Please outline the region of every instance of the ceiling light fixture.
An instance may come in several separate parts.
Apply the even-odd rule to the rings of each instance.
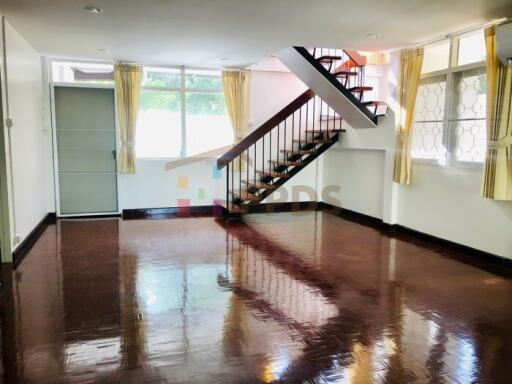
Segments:
[[[105,48],[98,48],[96,49],[98,52],[105,53],[109,51]]]
[[[381,34],[373,33],[372,34],[368,34],[367,37],[368,38],[373,39],[382,38],[382,35]]]
[[[92,6],[87,6],[83,8],[88,12],[94,14],[99,14],[104,12],[104,10],[100,8]]]
[[[222,60],[220,61],[226,61],[230,59],[226,57],[224,57],[220,59]]]

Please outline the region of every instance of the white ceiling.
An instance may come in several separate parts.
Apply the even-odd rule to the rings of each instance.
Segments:
[[[386,50],[417,43],[449,33],[512,15],[512,0],[249,0],[0,0],[0,11],[11,25],[39,52],[50,56],[99,60],[118,60],[154,64],[227,67],[245,66],[291,45],[335,47],[365,50]],[[89,4],[104,9],[104,13],[96,15],[88,13],[82,9]],[[371,39],[366,36],[373,33],[382,35],[381,39]],[[106,53],[97,50],[108,49]]]

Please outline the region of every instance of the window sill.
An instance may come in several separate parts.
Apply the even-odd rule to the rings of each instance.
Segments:
[[[151,162],[174,161],[190,159],[193,160],[193,159],[198,160],[206,160],[210,159],[215,160],[219,159],[222,155],[211,156],[207,157],[199,157],[192,155],[194,156],[182,157],[165,157],[145,158],[147,157],[140,158],[136,158],[136,161]]]
[[[476,165],[472,166],[468,165],[451,165],[447,166],[433,163],[425,162],[418,162],[413,160],[412,163],[413,166],[426,167],[433,168],[437,169],[441,171],[456,172],[481,173],[483,170],[483,165]]]
[[[138,157],[137,156],[136,161],[145,161],[152,162],[167,161],[179,160],[184,159],[181,157]]]

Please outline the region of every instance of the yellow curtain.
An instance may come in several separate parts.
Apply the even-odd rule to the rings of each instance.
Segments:
[[[422,48],[403,50],[401,53],[401,60],[399,86],[398,90],[399,98],[400,110],[398,114],[399,118],[399,128],[396,147],[394,173],[394,181],[401,184],[410,184],[411,176],[411,146],[413,126],[413,118],[417,92],[419,84],[424,52]]]
[[[120,152],[118,160],[118,171],[121,173],[131,174],[135,173],[135,140],[137,119],[141,85],[142,67],[137,65],[121,64],[116,64],[114,68],[114,74],[117,102],[117,106],[120,135]]]
[[[484,173],[482,183],[482,196],[488,198],[512,201],[512,68],[501,63],[497,55],[496,42],[496,29],[493,25],[485,30],[487,58],[487,138],[488,136]]]
[[[244,138],[248,124],[250,103],[250,86],[251,76],[250,72],[244,71],[223,71],[222,76],[226,103],[228,111],[233,128],[235,139],[235,144],[239,143]],[[234,160],[234,170],[240,170],[238,161]],[[242,159],[242,169],[246,159]]]

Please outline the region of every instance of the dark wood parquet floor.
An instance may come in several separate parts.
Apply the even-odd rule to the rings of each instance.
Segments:
[[[2,350],[5,383],[407,383],[512,383],[512,282],[506,273],[491,272],[461,262],[448,251],[405,238],[401,238],[321,212],[250,215],[241,223],[227,223],[215,218],[194,218],[167,220],[63,220],[49,227],[16,271],[2,268],[5,285],[1,314]]]

